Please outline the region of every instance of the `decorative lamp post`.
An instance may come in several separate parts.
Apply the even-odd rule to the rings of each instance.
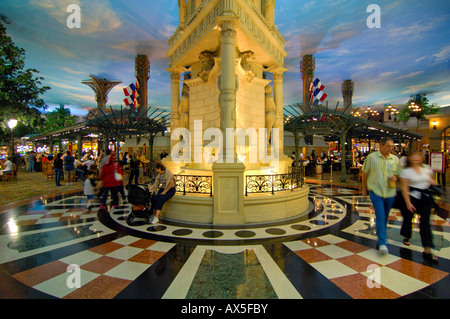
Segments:
[[[419,119],[420,115],[420,113],[422,110],[419,105],[416,105],[414,101],[408,106],[408,107],[411,113],[418,119]]]
[[[10,119],[7,123],[8,126],[11,130],[11,146],[12,154],[13,156],[15,152],[14,147],[14,137],[13,130],[16,126],[18,122],[16,119]]]
[[[388,114],[388,120],[392,120],[392,116],[390,115],[394,115],[394,116],[398,113],[397,109],[390,104],[389,104],[387,108],[386,107],[386,111]],[[396,119],[397,118],[394,118],[394,122]]]

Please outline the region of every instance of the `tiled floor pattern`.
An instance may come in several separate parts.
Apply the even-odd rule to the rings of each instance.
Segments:
[[[95,247],[13,275],[15,279],[29,286],[46,294],[56,297],[70,299],[103,298],[108,299],[114,297],[131,283],[175,245],[172,244],[127,236]],[[78,271],[80,280],[78,289],[75,275]]]
[[[244,229],[240,228],[214,227],[189,227],[189,225],[181,226],[177,224],[163,222],[161,225],[153,226],[144,224],[135,226],[129,226],[126,221],[126,217],[130,211],[130,207],[124,205],[110,211],[110,217],[117,225],[131,229],[142,236],[151,235],[157,236],[158,240],[162,240],[175,237],[181,239],[194,241],[197,243],[209,244],[213,241],[215,245],[223,243],[227,245],[234,243],[241,245],[243,241],[251,241],[251,242],[281,238],[287,238],[323,229],[337,224],[345,217],[347,212],[344,206],[335,200],[322,196],[316,196],[311,198],[310,207],[302,217],[295,219],[269,225],[259,225],[250,226]]]
[[[53,200],[47,199],[0,214],[0,277],[8,279],[0,282],[0,296],[4,290],[15,286],[23,298],[58,298],[71,299],[112,298],[199,299],[206,298],[229,299],[260,299],[341,298],[372,299],[408,297],[448,298],[450,294],[449,273],[450,246],[449,225],[446,219],[433,214],[432,222],[440,263],[436,265],[422,263],[419,230],[414,228],[411,248],[403,246],[398,234],[402,216],[393,209],[389,222],[390,254],[381,257],[375,249],[374,216],[370,201],[358,195],[356,190],[339,187],[323,187],[315,185],[311,189],[312,208],[306,219],[262,227],[234,229],[209,229],[166,224],[129,227],[123,220],[129,206],[126,202],[106,216],[97,215],[98,204],[88,211],[84,197],[71,195]]]
[[[326,235],[321,237],[285,243],[285,245],[341,289],[353,298],[360,299],[364,298],[389,299],[401,297],[424,288],[446,277],[448,273],[392,255],[380,255],[378,251],[363,245],[331,235]]]

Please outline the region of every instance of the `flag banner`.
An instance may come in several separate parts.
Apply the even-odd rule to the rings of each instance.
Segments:
[[[126,106],[130,106],[133,109],[137,109],[135,108],[139,105],[137,100],[139,96],[139,83],[137,79],[136,84],[131,83],[130,85],[123,89],[125,96],[124,102]]]
[[[136,91],[136,88],[134,84],[130,84],[129,86],[123,89],[125,96],[129,96],[133,94],[134,91]]]
[[[326,99],[327,95],[324,91],[323,91],[325,87],[322,83],[318,78],[315,78],[313,82],[311,82],[309,90],[310,94],[310,102],[318,102],[318,101],[322,102]],[[318,103],[314,103],[315,106]]]
[[[131,104],[134,104],[134,100],[133,100],[132,96],[129,96],[125,98],[124,101],[125,105],[128,106]]]

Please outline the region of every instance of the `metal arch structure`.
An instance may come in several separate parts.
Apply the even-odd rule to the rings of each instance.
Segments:
[[[96,127],[105,132],[109,132],[113,135],[143,135],[148,133],[155,134],[160,132],[164,132],[167,128],[169,121],[170,114],[166,111],[159,108],[148,108],[144,113],[139,110],[134,110],[130,108],[123,109],[121,105],[120,109],[113,109],[112,107],[106,112],[100,109],[97,109],[89,112],[86,118],[85,125],[89,127],[92,126]]]
[[[170,113],[166,110],[156,107],[151,107],[145,110],[140,109],[134,110],[120,106],[120,109],[113,109],[110,105],[109,110],[104,111],[99,108],[90,111],[83,121],[67,127],[35,136],[29,140],[36,141],[51,141],[57,138],[71,138],[75,137],[79,138],[93,134],[98,134],[103,136],[103,140],[109,142],[113,137],[115,141],[122,139],[124,135],[133,135],[139,137],[143,137],[149,139],[150,153],[150,159],[152,160],[153,143],[155,136],[159,133],[164,133],[169,125],[170,119]]]
[[[136,110],[129,108],[123,109],[121,104],[120,109],[113,109],[110,105],[110,112],[103,112],[100,108],[90,112],[87,117],[85,123],[86,127],[95,127],[109,139],[109,137],[113,137],[116,141],[125,135],[134,135],[139,137],[141,136],[148,139],[150,148],[150,159],[153,163],[153,144],[155,136],[159,133],[165,134],[164,133],[169,125],[170,115],[167,111],[156,107]]]
[[[105,110],[109,92],[117,85],[123,82],[119,81],[112,81],[105,78],[101,78],[97,76],[91,74],[89,76],[91,80],[87,80],[80,82],[90,87],[94,91],[97,103],[99,109]]]
[[[325,106],[321,105],[314,106],[309,103],[302,105],[298,104],[289,105],[284,108],[285,113],[284,120],[284,130],[288,131],[294,134],[295,142],[295,150],[298,154],[300,135],[301,132],[304,136],[311,135],[319,135],[324,137],[328,141],[335,140],[339,140],[341,146],[341,156],[344,160],[341,161],[341,181],[346,182],[346,162],[345,164],[346,152],[345,147],[342,147],[347,142],[348,138],[373,138],[378,140],[384,137],[388,137],[396,141],[402,141],[406,139],[413,140],[420,140],[425,135],[417,133],[395,128],[373,121],[361,118],[348,113],[344,110],[338,110],[339,102],[334,109],[328,109],[328,102]]]

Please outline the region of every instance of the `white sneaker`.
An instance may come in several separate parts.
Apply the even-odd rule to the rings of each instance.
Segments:
[[[150,223],[153,224],[155,224],[159,223],[159,218],[158,217],[152,216],[152,219]]]
[[[382,255],[384,255],[388,254],[388,249],[386,245],[381,245],[380,244],[379,251]]]

